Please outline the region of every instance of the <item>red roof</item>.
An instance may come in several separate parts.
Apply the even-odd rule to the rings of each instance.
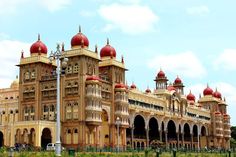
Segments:
[[[100,51],[100,55],[101,59],[103,57],[114,57],[115,59],[116,55],[116,50],[109,44],[109,40],[107,38],[107,45],[104,46]]]
[[[88,47],[89,45],[89,41],[87,37],[82,33],[81,34],[81,29],[79,29],[79,33],[78,33],[72,37],[71,41],[71,45],[72,47],[75,46],[83,46]]]

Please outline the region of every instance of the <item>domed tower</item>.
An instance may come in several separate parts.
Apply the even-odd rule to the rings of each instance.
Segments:
[[[184,86],[182,81],[179,77],[178,75],[173,84],[173,85],[177,91],[179,93],[183,95],[184,93]]]
[[[163,89],[167,89],[167,81],[168,81],[167,77],[166,77],[164,72],[161,70],[157,73],[157,75],[154,81],[156,82],[156,90]]]
[[[116,51],[109,43],[109,39],[107,39],[107,44],[101,49],[100,54],[101,59],[108,58],[116,58]]]

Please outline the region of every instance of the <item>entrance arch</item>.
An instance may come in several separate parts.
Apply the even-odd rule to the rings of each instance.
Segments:
[[[0,147],[3,147],[4,145],[4,136],[1,130],[0,133]]]
[[[157,118],[152,117],[149,121],[149,143],[154,142],[152,141],[157,141],[160,137],[159,138],[158,123],[156,119]]]
[[[29,143],[31,146],[35,146],[35,135],[36,137],[35,133],[35,129],[33,128],[31,128],[29,136]]]
[[[175,124],[173,120],[171,120],[168,122],[167,129],[168,132],[167,137],[168,141],[176,141],[177,139],[176,128]]]
[[[190,128],[189,124],[187,123],[185,123],[184,126],[184,141],[189,141],[190,142],[191,141]]]
[[[208,147],[207,142],[207,134],[205,126],[202,126],[201,129],[200,142],[200,148],[204,148]]]
[[[41,147],[45,149],[47,145],[47,144],[52,142],[52,138],[51,131],[49,128],[44,128],[42,132],[41,139]]]
[[[143,117],[139,115],[137,115],[134,120],[134,138],[143,139],[145,139],[146,136],[145,131],[145,122]]]

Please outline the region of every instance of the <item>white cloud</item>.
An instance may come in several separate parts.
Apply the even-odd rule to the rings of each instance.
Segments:
[[[215,87],[221,93],[223,98],[225,97],[226,98],[226,102],[228,105],[227,110],[231,117],[231,124],[236,125],[236,116],[232,116],[235,115],[236,115],[236,110],[233,108],[235,108],[236,100],[236,87],[234,85],[224,82],[212,82],[212,83],[208,85],[215,91]],[[185,94],[187,95],[189,92],[190,89],[191,91],[196,97],[198,99],[199,94],[201,93],[202,96],[203,91],[206,87],[206,85],[202,84],[196,84],[185,88]]]
[[[195,55],[193,52],[189,51],[186,52],[173,54],[167,55],[159,55],[153,58],[148,61],[148,67],[158,69],[161,67],[162,68],[166,71],[179,75],[194,78],[199,78],[203,77],[206,73],[206,71],[199,59]]]
[[[213,64],[214,64],[214,66],[216,69],[223,68],[227,70],[236,70],[236,60],[235,62],[236,55],[236,49],[225,49],[223,53],[222,53],[218,56]]]
[[[209,8],[206,6],[198,6],[194,7],[188,8],[186,10],[188,14],[193,15],[204,15],[208,13],[209,13]]]
[[[18,41],[6,40],[1,40],[0,43],[1,61],[0,66],[3,71],[4,69],[4,72],[0,73],[0,88],[7,87],[9,87],[12,80],[14,80],[16,75],[18,75],[18,67],[14,66],[19,63],[21,55],[21,51],[24,50],[25,52],[29,52],[29,48],[31,44]],[[25,56],[28,56],[29,54],[30,53],[26,53]]]
[[[96,13],[91,11],[83,10],[79,12],[80,15],[84,17],[91,17],[96,16]]]
[[[39,4],[40,6],[45,8],[51,12],[54,12],[64,8],[70,4],[71,2],[71,0],[39,0],[35,1],[25,0],[0,0],[0,15],[4,15],[15,14],[24,7],[27,6],[27,7],[31,6],[35,3]]]
[[[153,31],[154,29],[155,24],[158,22],[159,18],[149,7],[135,4],[130,5],[112,4],[110,5],[103,5],[99,8],[98,12],[102,18],[104,18],[108,23],[105,27],[104,25],[103,31],[109,31],[113,29],[120,29],[124,32],[130,34],[138,34],[140,33]]]
[[[66,7],[71,4],[71,0],[39,0],[39,3],[42,3],[40,4],[51,12],[54,12],[62,9]]]

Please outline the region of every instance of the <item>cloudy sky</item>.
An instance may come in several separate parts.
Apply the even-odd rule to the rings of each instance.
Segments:
[[[190,88],[197,98],[207,84],[213,89],[217,88],[226,99],[229,106],[228,109],[232,119],[232,124],[236,126],[236,111],[234,108],[236,104],[236,17],[236,0],[219,1],[209,0],[119,0],[88,0],[84,1],[68,0],[0,0],[0,64],[1,68],[0,79],[0,88],[7,88],[18,73],[18,69],[15,65],[19,63],[21,52],[23,49],[27,57],[29,54],[29,48],[31,44],[37,40],[37,34],[41,33],[41,39],[47,46],[49,50],[55,50],[56,42],[64,42],[66,49],[70,49],[70,41],[73,35],[77,34],[80,24],[84,34],[89,38],[90,44],[90,49],[94,50],[94,45],[98,44],[99,49],[105,45],[107,36],[110,40],[110,44],[117,50],[117,59],[124,55],[126,65],[129,70],[127,73],[127,80],[130,85],[134,81],[140,90],[145,90],[148,86],[154,90],[154,84],[153,79],[161,67],[172,83],[177,75],[182,79],[186,87],[184,92],[188,95]]]

